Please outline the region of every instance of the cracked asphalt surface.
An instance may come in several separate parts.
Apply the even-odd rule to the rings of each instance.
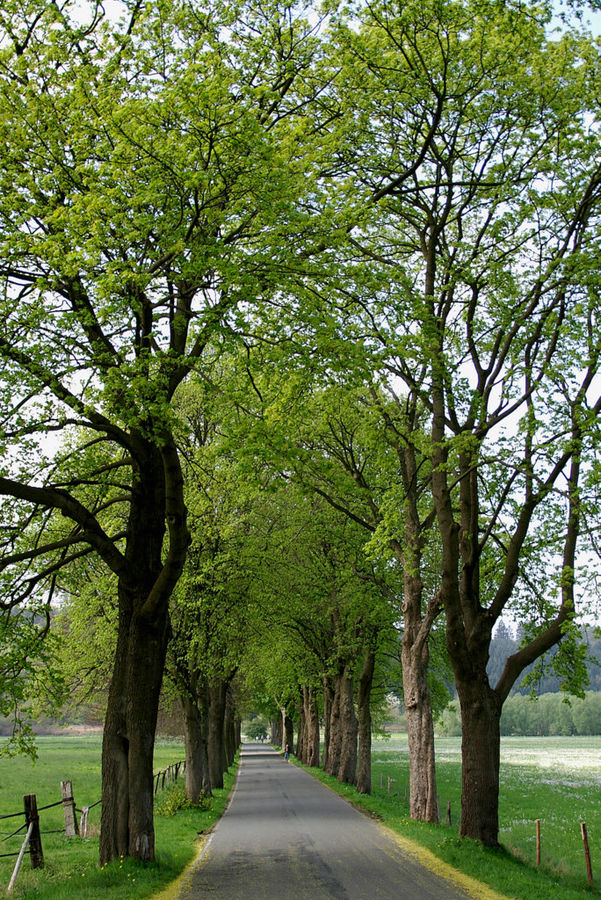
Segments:
[[[257,900],[273,896],[281,900],[366,900],[464,900],[474,897],[420,865],[413,856],[406,854],[386,831],[301,769],[284,761],[277,752],[263,745],[244,744],[238,776],[229,807],[211,836],[200,859],[183,880],[178,896],[179,900]]]

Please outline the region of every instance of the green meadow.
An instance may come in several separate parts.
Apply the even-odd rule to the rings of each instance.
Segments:
[[[523,900],[570,900],[601,895],[601,737],[503,738],[502,746],[500,813],[500,851],[485,850],[475,842],[458,840],[458,821],[460,797],[460,738],[437,739],[437,772],[442,824],[434,827],[408,820],[408,754],[405,736],[373,742],[373,796],[364,798],[315,769],[310,771],[349,799],[363,806],[380,820],[450,864],[506,896]],[[234,776],[231,772],[223,791],[217,791],[209,809],[181,809],[174,815],[166,815],[179,805],[179,788],[158,793],[156,828],[158,853],[156,863],[144,866],[129,860],[117,861],[101,870],[97,866],[100,806],[90,812],[91,835],[87,838],[67,840],[61,832],[63,821],[61,806],[40,812],[42,831],[56,832],[42,836],[46,868],[32,871],[27,854],[13,896],[19,898],[98,900],[98,896],[149,898],[162,892],[196,855],[199,833],[207,832],[223,810]],[[21,810],[23,793],[35,793],[40,807],[60,800],[60,780],[71,780],[77,807],[93,804],[100,796],[100,737],[91,736],[40,737],[38,763],[21,758],[0,759],[0,815]],[[156,772],[183,758],[183,746],[178,741],[158,741],[154,767]],[[588,886],[580,824],[586,821],[591,849],[594,885]],[[7,886],[14,863],[12,858],[0,858],[0,895]],[[540,868],[536,868],[536,819],[541,819],[542,857]],[[0,840],[21,824],[19,819],[1,819]],[[0,853],[17,851],[23,836],[2,841]],[[449,801],[452,825],[444,823]]]
[[[40,825],[42,833],[45,868],[32,870],[27,853],[11,897],[20,898],[98,900],[98,898],[148,898],[161,891],[180,874],[197,853],[200,837],[207,832],[223,811],[234,776],[233,770],[226,778],[226,788],[216,792],[207,809],[180,809],[175,815],[171,814],[181,801],[182,783],[157,794],[155,825],[157,849],[156,863],[143,865],[128,859],[116,861],[102,869],[98,868],[98,835],[101,806],[94,807],[89,813],[90,836],[85,839],[66,839],[63,832],[64,820],[61,806],[40,811]],[[74,799],[78,808],[93,804],[101,795],[100,779],[101,737],[93,736],[40,737],[38,741],[39,757],[35,764],[24,758],[0,759],[0,816],[23,809],[23,794],[36,793],[38,808],[61,800],[60,781],[72,780]],[[183,744],[178,741],[159,740],[156,745],[154,771],[159,771],[184,758]],[[24,820],[0,818],[0,854],[18,851],[23,839],[23,831],[18,837],[5,839]],[[4,894],[14,866],[15,857],[0,858],[0,895]]]
[[[502,739],[500,781],[500,851],[485,850],[479,843],[458,839],[461,785],[460,738],[438,738],[436,742],[437,756],[437,782],[442,825],[434,826],[413,822],[408,819],[408,754],[406,737],[398,736],[387,740],[375,740],[373,751],[373,796],[364,797],[320,773],[321,779],[401,834],[426,847],[439,858],[508,897],[523,900],[568,900],[601,895],[601,737],[508,737]],[[588,884],[581,832],[581,821],[587,824],[594,880],[592,887]],[[541,820],[541,867],[536,867],[536,819]],[[450,801],[451,825],[446,824],[447,805]]]

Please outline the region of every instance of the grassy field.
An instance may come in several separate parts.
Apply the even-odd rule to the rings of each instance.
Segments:
[[[408,757],[406,737],[395,737],[388,741],[375,741],[373,756],[373,796],[360,798],[353,789],[340,785],[317,770],[310,770],[354,802],[358,802],[391,827],[465,873],[485,882],[504,896],[524,900],[576,900],[601,894],[601,738],[504,738],[502,744],[500,819],[502,851],[486,851],[476,842],[459,840],[457,826],[460,798],[460,741],[454,738],[437,739],[438,789],[443,820],[450,800],[453,825],[430,826],[408,820]],[[117,861],[101,871],[97,866],[99,807],[91,811],[92,835],[85,840],[66,840],[61,833],[43,835],[45,869],[32,871],[26,856],[13,897],[46,900],[114,898],[149,898],[163,890],[195,856],[198,832],[206,832],[223,810],[233,779],[233,773],[208,810],[186,809],[171,817],[156,815],[157,863],[145,867],[129,860]],[[23,793],[36,793],[39,807],[60,799],[60,780],[72,780],[77,807],[89,805],[100,797],[100,737],[65,737],[39,739],[40,759],[34,766],[27,759],[0,760],[0,815],[21,809]],[[181,743],[159,741],[155,751],[155,772],[184,757]],[[587,882],[580,827],[581,821],[587,822],[595,881],[592,889]],[[63,828],[61,806],[40,813],[43,832]],[[0,859],[0,895],[8,883],[15,859]],[[535,868],[535,819],[541,819],[542,866]],[[19,825],[21,820],[0,819],[0,839]],[[0,853],[18,850],[22,837],[1,842]]]
[[[148,898],[166,887],[194,857],[198,848],[198,834],[206,832],[223,811],[234,776],[232,769],[223,791],[216,791],[209,809],[183,809],[173,816],[157,814],[155,820],[157,863],[142,865],[129,860],[119,860],[102,869],[98,867],[98,828],[100,817],[100,805],[90,811],[91,834],[89,838],[67,840],[60,831],[64,828],[63,809],[59,806],[40,812],[41,832],[59,832],[42,835],[45,865],[43,870],[32,870],[26,854],[12,897],[43,900],[95,900],[102,898]],[[60,800],[60,780],[71,780],[77,808],[90,805],[100,798],[100,736],[42,737],[38,739],[39,760],[34,764],[24,758],[0,759],[0,815],[15,812],[23,808],[23,794],[36,793],[38,808]],[[177,741],[158,741],[155,751],[155,773],[184,758],[183,745]],[[0,819],[0,854],[18,851],[24,834],[11,839],[5,837],[22,823],[22,819]],[[15,858],[0,858],[0,895],[4,893],[14,866]],[[168,811],[170,793],[166,790],[157,796],[158,809]]]
[[[461,781],[460,738],[437,739],[437,778],[442,820],[446,817],[447,801],[451,803],[452,825],[431,826],[408,819],[408,755],[406,737],[399,736],[387,741],[375,741],[373,753],[373,797],[360,798],[354,791],[321,774],[320,778],[353,801],[365,807],[395,830],[432,851],[436,856],[508,897],[524,900],[568,900],[601,895],[601,738],[504,738],[502,742],[500,809],[500,840],[503,846],[501,851],[486,851],[476,842],[458,840]],[[598,875],[592,887],[588,886],[580,825],[586,821],[592,857],[593,876]],[[541,820],[542,865],[536,868],[536,818]],[[387,794],[389,776],[391,793]]]

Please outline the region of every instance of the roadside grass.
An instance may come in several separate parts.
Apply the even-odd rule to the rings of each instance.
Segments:
[[[458,827],[461,787],[460,739],[446,738],[437,740],[437,780],[442,824],[435,826],[410,820],[407,794],[409,778],[408,754],[406,738],[395,738],[388,742],[375,740],[372,756],[372,796],[360,795],[352,788],[314,768],[307,770],[328,786],[402,836],[426,848],[439,859],[504,896],[518,900],[580,900],[601,895],[601,841],[600,766],[595,764],[601,755],[601,738],[504,738],[502,750],[500,807],[500,850],[485,849],[479,842],[459,838]],[[594,876],[597,868],[598,878],[591,887],[587,881],[580,826],[583,821],[587,823]],[[536,819],[541,819],[542,844],[541,867],[536,868]],[[451,826],[445,823],[448,800],[451,804]],[[392,782],[388,795],[388,776]]]
[[[180,804],[177,787],[157,793],[155,823],[157,858],[154,863],[142,864],[127,858],[115,861],[101,869],[98,865],[98,834],[100,818],[100,805],[90,811],[91,836],[85,839],[66,839],[63,833],[41,834],[45,864],[43,869],[32,870],[27,853],[11,897],[45,900],[96,900],[100,898],[148,898],[167,887],[193,859],[197,853],[199,836],[207,833],[223,812],[234,780],[236,765],[226,774],[224,789],[215,791],[205,808],[178,809],[177,815],[160,815],[159,809],[169,812]],[[34,764],[24,758],[0,759],[0,815],[23,809],[23,794],[36,793],[38,808],[60,800],[60,780],[73,781],[73,794],[78,808],[94,803],[101,795],[101,737],[94,736],[42,737],[38,738],[39,760]],[[154,771],[160,770],[184,758],[184,747],[180,741],[158,740],[155,748]],[[65,829],[62,808],[58,806],[40,813],[41,832]],[[0,894],[6,889],[15,863],[15,857],[0,860]],[[19,851],[23,838],[23,833],[0,844],[0,853]],[[20,825],[23,819],[0,819],[0,840]],[[176,795],[170,799],[170,790]]]

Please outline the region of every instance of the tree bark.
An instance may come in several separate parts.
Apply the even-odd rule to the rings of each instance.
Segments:
[[[297,742],[296,755],[300,762],[306,763],[305,755],[306,753],[306,722],[304,712],[304,705],[302,693],[298,705],[298,723]]]
[[[403,657],[403,678],[405,701],[405,708],[407,716],[410,783],[410,817],[416,820],[437,823],[439,819],[436,785],[433,718],[425,669],[421,666],[418,659],[410,658],[406,663]]]
[[[498,847],[498,813],[500,746],[500,720],[502,705],[498,696],[484,678],[457,682],[462,720],[462,789],[460,835],[480,840],[485,846]]]
[[[306,721],[308,722],[307,737],[307,765],[319,767],[320,743],[319,710],[315,690],[311,688],[307,688],[307,712]]]
[[[224,716],[224,745],[225,767],[227,770],[233,764],[237,748],[235,724],[236,720],[236,710],[234,694],[232,684],[230,681],[226,688],[226,692]]]
[[[224,728],[226,693],[227,684],[221,679],[213,679],[209,685],[209,713],[208,752],[210,777],[212,788],[224,788],[223,776],[226,768],[226,762],[224,742]]]
[[[326,772],[328,765],[328,759],[330,751],[330,735],[333,698],[334,693],[331,678],[324,676],[322,689],[323,697],[324,738],[324,742],[322,760],[322,767]]]
[[[181,703],[184,715],[185,729],[186,769],[185,779],[187,799],[197,804],[202,796],[208,796],[212,795],[208,758],[208,714],[209,710],[208,685],[204,679],[195,687],[194,696],[186,695],[181,698]]]
[[[429,602],[424,618],[421,611],[423,587],[417,568],[411,571],[405,569],[404,630],[402,640],[402,670],[404,701],[407,717],[410,784],[410,817],[415,820],[438,823],[439,817],[436,782],[434,732],[430,693],[427,677],[429,658],[429,639],[432,623],[438,612],[439,604],[438,596]]]
[[[153,793],[153,755],[158,706],[166,653],[168,630],[168,601],[184,562],[188,538],[181,474],[176,453],[167,444],[161,451],[139,438],[136,447],[139,459],[133,482],[123,567],[118,576],[119,621],[114,666],[108,698],[102,749],[102,805],[100,847],[100,864],[119,856],[131,855],[143,861],[154,860]],[[168,556],[163,560],[165,521],[169,520],[170,542]]]
[[[324,768],[327,773],[336,777],[339,770],[342,745],[342,737],[340,713],[341,687],[342,674],[340,673],[334,677],[333,690],[333,694],[331,706],[328,753],[327,762]]]
[[[276,746],[280,746],[283,747],[282,726],[282,721],[281,717],[271,719],[270,733],[271,731],[271,743]]]
[[[340,700],[341,740],[340,760],[337,777],[339,781],[354,785],[356,784],[357,752],[358,723],[354,706],[354,690],[352,674],[352,664],[347,662],[340,680]]]
[[[102,761],[103,804],[101,822],[100,857],[102,863],[121,855],[132,855],[141,860],[154,860],[153,795],[153,755],[158,705],[166,649],[167,617],[166,610],[158,621],[148,622],[138,613],[131,617],[128,638],[118,641],[114,673],[109,692],[104,731]]]
[[[294,724],[292,719],[286,711],[284,721],[284,747],[287,743],[291,752],[294,752]]]
[[[371,694],[375,664],[375,653],[371,648],[366,651],[358,687],[358,754],[357,777],[357,792],[365,794],[371,794],[371,710],[370,706]]]

